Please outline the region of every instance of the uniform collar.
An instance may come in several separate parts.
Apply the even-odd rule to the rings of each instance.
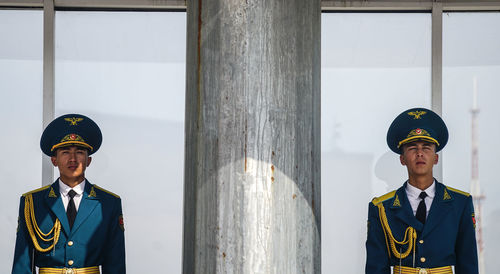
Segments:
[[[83,194],[85,187],[86,183],[86,179],[85,179],[79,184],[73,188],[72,188],[65,184],[59,179],[58,180],[59,190],[62,196],[63,195],[65,197],[67,196],[69,191],[72,190],[74,190],[77,194],[77,196],[79,196]]]
[[[431,200],[434,198],[436,190],[436,180],[434,180],[432,184],[427,188],[425,190],[421,190],[413,186],[407,182],[406,185],[406,193],[408,197],[409,200],[417,200],[419,196],[422,191],[425,191],[427,195]]]

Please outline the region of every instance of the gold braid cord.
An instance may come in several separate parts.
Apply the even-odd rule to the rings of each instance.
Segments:
[[[388,251],[389,257],[391,257],[391,250],[395,257],[399,259],[405,258],[409,255],[411,251],[415,252],[415,248],[417,235],[415,229],[410,226],[406,229],[405,234],[403,241],[397,241],[394,237],[391,230],[386,216],[384,207],[382,203],[380,203],[377,205],[379,212],[379,216],[380,220],[384,233],[386,244]],[[403,245],[408,244],[408,249],[403,253],[398,252],[396,248],[396,244]]]
[[[57,243],[59,239],[61,228],[60,220],[56,219],[54,225],[51,230],[47,233],[43,233],[38,226],[36,220],[34,212],[34,208],[32,194],[25,195],[25,204],[24,211],[26,226],[31,237],[33,243],[36,250],[40,252],[45,252],[49,251],[54,248]],[[53,242],[48,248],[43,248],[38,244],[37,235],[42,241],[46,242],[53,241]],[[52,237],[49,238],[47,237],[53,233]]]

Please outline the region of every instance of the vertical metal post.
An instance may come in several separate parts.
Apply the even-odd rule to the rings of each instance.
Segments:
[[[320,18],[320,0],[259,1],[189,0],[187,6],[186,138],[185,144],[183,273],[321,273],[320,226]]]
[[[432,74],[431,78],[432,84],[432,103],[432,109],[437,113],[442,116],[442,36],[443,32],[442,25],[442,14],[443,10],[441,2],[433,2],[432,11]],[[437,165],[434,169],[434,175],[438,180],[442,182],[443,178],[443,169],[442,165],[443,159],[443,155],[444,154],[440,153],[440,160]]]
[[[55,91],[54,86],[55,79],[54,74],[55,65],[54,64],[55,60],[54,55],[55,50],[54,39],[54,19],[55,15],[54,6],[54,0],[44,0],[44,13],[43,17],[44,22],[43,29],[44,33],[43,50],[43,116],[42,120],[44,129],[54,118],[55,112],[55,104],[54,95]],[[52,183],[53,179],[53,166],[48,157],[42,154],[42,185],[47,185]]]

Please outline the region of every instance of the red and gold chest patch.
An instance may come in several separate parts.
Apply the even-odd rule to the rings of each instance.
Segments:
[[[124,230],[124,222],[123,215],[120,215],[118,219],[118,223],[120,227],[122,230],[123,232]]]
[[[476,220],[474,212],[471,216],[472,217],[472,221],[474,229],[476,228]]]

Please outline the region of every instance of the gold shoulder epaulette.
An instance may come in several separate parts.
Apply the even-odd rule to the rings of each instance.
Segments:
[[[456,193],[458,193],[468,197],[470,196],[470,194],[466,192],[460,190],[447,186],[446,187],[447,189]]]
[[[395,190],[393,191],[392,191],[379,197],[373,198],[372,202],[375,206],[382,202],[387,200],[395,196],[396,190]]]
[[[48,185],[44,186],[40,188],[24,193],[22,196],[26,197],[27,195],[31,194],[45,190],[50,187],[51,187],[51,185]]]
[[[120,198],[120,196],[114,193],[102,188],[103,187],[100,187],[94,184],[93,186],[98,189],[111,195],[117,198]]]

